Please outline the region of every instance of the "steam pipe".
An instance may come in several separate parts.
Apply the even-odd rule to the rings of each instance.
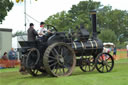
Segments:
[[[92,24],[92,35],[93,39],[97,39],[97,35],[96,22],[96,10],[93,10],[89,13],[91,14]]]

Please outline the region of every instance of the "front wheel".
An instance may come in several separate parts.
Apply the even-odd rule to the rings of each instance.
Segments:
[[[98,72],[99,71],[101,73],[109,72],[113,69],[114,65],[114,60],[112,56],[110,54],[106,53],[101,53],[96,57],[95,62],[95,66]]]

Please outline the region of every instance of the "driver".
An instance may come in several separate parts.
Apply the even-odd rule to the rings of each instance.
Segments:
[[[38,32],[39,37],[41,37],[47,33],[51,33],[50,32],[47,28],[44,28],[45,24],[44,22],[40,22],[40,28]]]

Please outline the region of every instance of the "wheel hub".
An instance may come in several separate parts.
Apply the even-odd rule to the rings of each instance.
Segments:
[[[56,57],[59,58],[57,60],[58,64],[63,65],[64,65],[64,60],[63,56],[60,55]]]
[[[60,58],[60,62],[63,63],[64,63],[64,58]]]
[[[90,63],[89,59],[86,59],[82,60],[82,65],[90,65]]]
[[[103,65],[107,65],[108,64],[107,61],[103,61]]]
[[[89,59],[86,59],[86,65],[90,65],[90,63]]]

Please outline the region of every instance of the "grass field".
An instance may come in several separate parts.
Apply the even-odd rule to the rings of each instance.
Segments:
[[[71,76],[63,77],[55,78],[57,77],[45,76],[33,77],[30,75],[21,75],[18,71],[19,68],[17,67],[18,68],[1,69],[0,72],[0,85],[128,85],[128,59],[123,59],[115,61],[115,65],[113,70],[111,72],[107,73],[100,73],[95,70],[96,71],[90,72],[83,72],[78,68],[80,67],[76,67],[72,75]]]

